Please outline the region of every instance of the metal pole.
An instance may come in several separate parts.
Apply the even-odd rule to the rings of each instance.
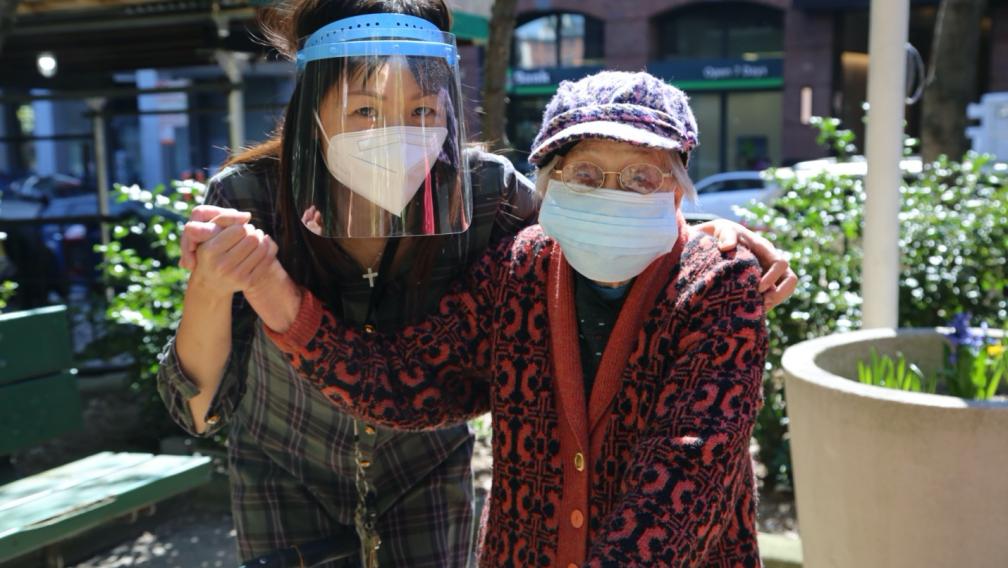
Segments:
[[[242,82],[242,75],[235,52],[217,51],[216,55],[218,63],[233,86],[228,95],[229,132],[231,152],[236,153],[245,142],[244,116],[245,112]]]
[[[867,171],[865,182],[866,198],[864,221],[863,296],[863,328],[898,327],[898,299],[900,266],[899,231],[900,188],[902,181],[899,164],[902,156],[905,91],[906,44],[909,18],[909,0],[872,0],[870,14],[868,93],[868,111],[866,141]]]
[[[106,151],[106,140],[104,107],[106,103],[105,98],[92,98],[87,100],[87,104],[93,112],[92,117],[94,143],[95,149],[94,153],[96,165],[98,211],[103,220],[109,216],[108,204],[109,200],[109,180],[108,163]],[[102,245],[109,245],[109,231],[107,223],[103,221],[100,224]]]

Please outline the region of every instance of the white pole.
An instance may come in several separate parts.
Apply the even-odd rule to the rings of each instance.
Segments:
[[[863,293],[863,328],[895,328],[898,324],[898,289],[900,267],[899,232],[900,187],[902,180],[899,165],[902,154],[905,90],[906,45],[909,19],[909,0],[872,0],[870,14],[868,93],[868,112],[866,142],[867,168],[864,224]]]
[[[96,167],[98,210],[99,214],[103,219],[100,224],[101,240],[101,245],[108,245],[110,240],[108,224],[105,220],[109,214],[109,209],[108,205],[110,188],[108,166],[108,160],[106,150],[106,125],[104,111],[106,101],[102,98],[91,98],[86,101],[92,112],[94,151],[94,156]]]
[[[234,52],[220,50],[216,53],[218,62],[231,84],[231,89],[228,96],[229,131],[229,140],[232,154],[237,153],[245,141],[244,117],[245,111],[242,83],[242,74],[238,59]]]

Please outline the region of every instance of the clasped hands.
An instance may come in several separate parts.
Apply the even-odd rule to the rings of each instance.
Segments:
[[[241,292],[266,325],[276,331],[283,332],[293,323],[300,301],[300,290],[277,259],[278,246],[271,237],[250,224],[251,214],[233,209],[201,204],[193,210],[191,219],[185,225],[181,239],[181,267],[191,271],[189,286],[202,289],[205,293],[222,297]],[[739,244],[749,247],[764,270],[759,287],[767,310],[781,303],[793,293],[798,281],[784,254],[776,249],[767,239],[734,223],[716,219],[693,227],[716,238],[722,251],[732,250]]]
[[[201,204],[193,210],[191,218],[185,225],[182,233],[180,266],[190,271],[189,287],[197,289],[207,296],[230,299],[233,294],[240,292],[268,327],[282,333],[293,323],[300,301],[300,290],[277,259],[278,246],[270,236],[250,224],[251,214],[233,209]]]

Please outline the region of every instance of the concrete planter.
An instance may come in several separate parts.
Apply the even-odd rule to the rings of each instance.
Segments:
[[[870,330],[834,335],[797,344],[786,351],[783,358],[798,517],[806,567],[868,568],[935,567],[1003,568],[1008,565],[1008,400],[975,402],[949,396],[909,393],[857,383],[857,362],[868,358],[872,346],[881,354],[902,353],[927,373],[941,365],[943,337],[934,329],[903,329],[899,330]]]

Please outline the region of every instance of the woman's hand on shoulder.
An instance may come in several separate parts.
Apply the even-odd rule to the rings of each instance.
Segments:
[[[768,310],[780,304],[792,295],[798,283],[798,277],[791,269],[785,252],[779,250],[765,237],[737,223],[723,219],[718,219],[697,225],[693,227],[717,239],[720,251],[730,251],[735,249],[740,243],[750,249],[762,267],[763,273],[758,290],[764,295],[764,304]]]

